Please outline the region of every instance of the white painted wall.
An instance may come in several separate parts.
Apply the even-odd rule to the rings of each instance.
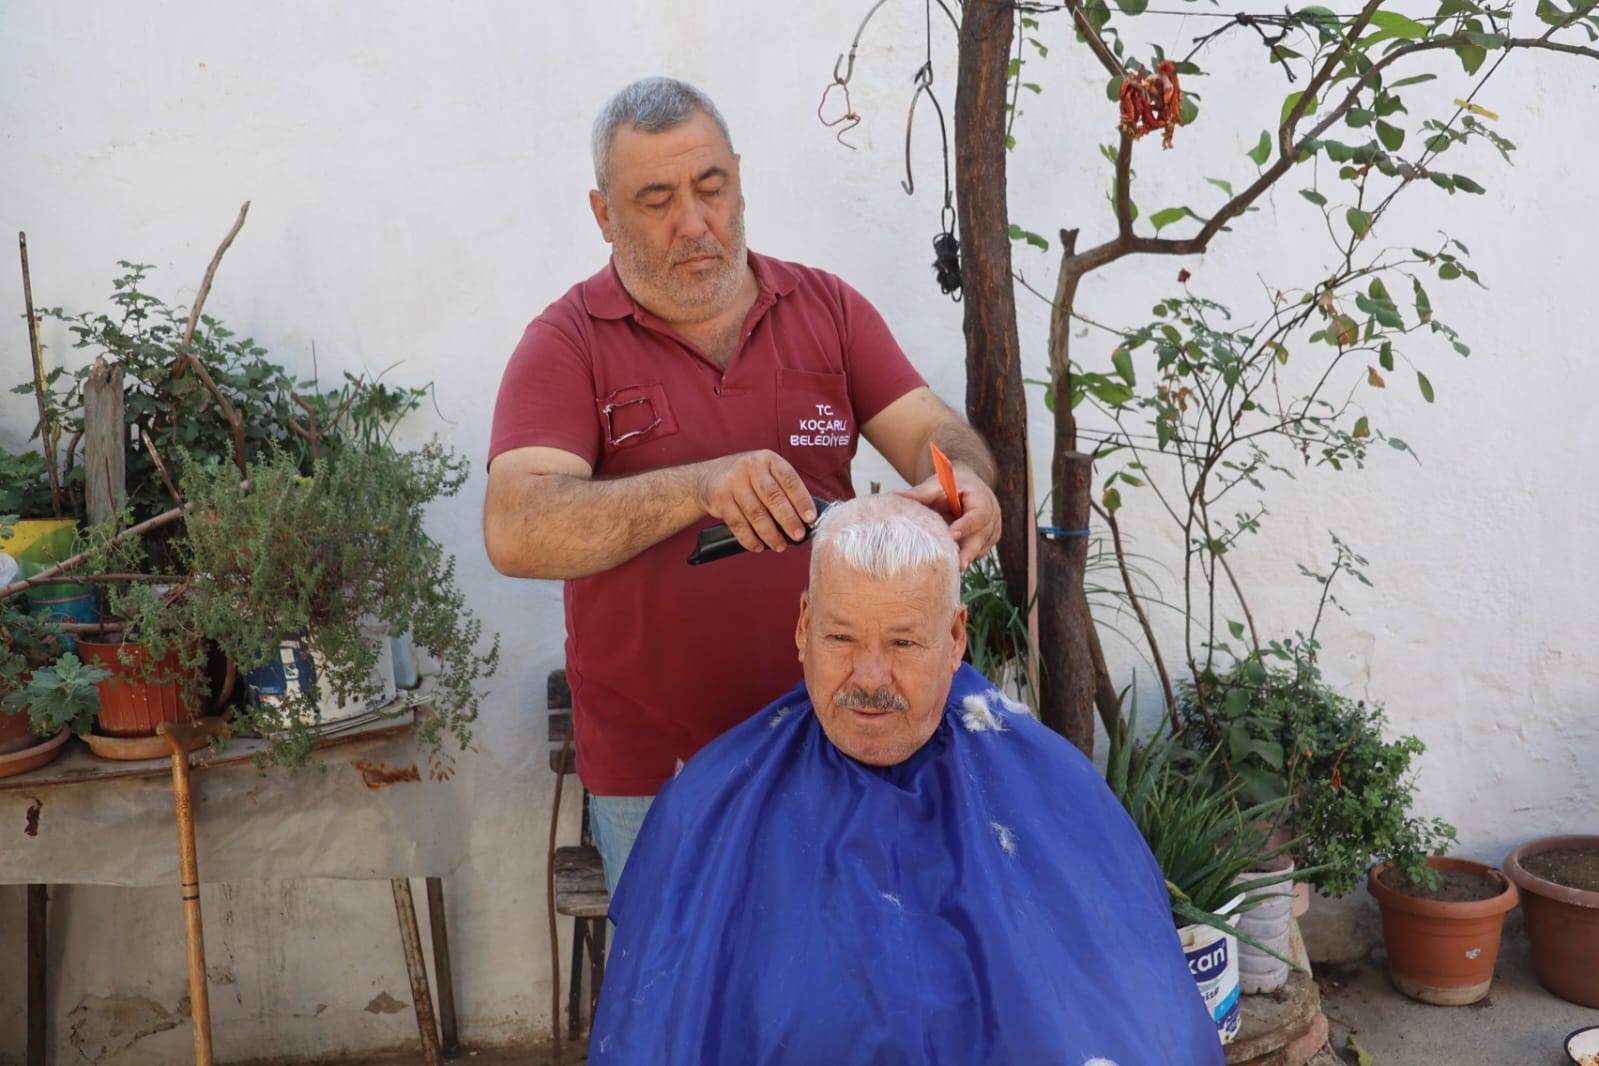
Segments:
[[[35,300],[72,309],[102,308],[118,258],[154,263],[153,291],[185,304],[242,200],[254,201],[249,221],[224,263],[206,308],[298,369],[391,371],[395,382],[436,381],[438,405],[406,428],[418,439],[440,431],[468,455],[483,456],[498,375],[527,320],[606,258],[586,208],[588,121],[603,97],[634,76],[668,71],[700,84],[721,103],[742,156],[753,247],[838,271],[877,302],[937,389],[958,407],[965,395],[959,308],[938,294],[929,267],[940,200],[936,134],[924,101],[917,118],[917,196],[899,192],[909,79],[923,58],[921,5],[889,3],[868,28],[856,66],[857,152],[843,150],[816,121],[816,103],[868,5],[863,2],[473,3],[6,4],[0,11],[0,232],[28,231]],[[1432,284],[1436,309],[1472,343],[1471,360],[1420,347],[1440,399],[1429,407],[1403,382],[1362,402],[1423,458],[1382,457],[1363,473],[1306,472],[1275,497],[1269,529],[1242,554],[1264,626],[1304,627],[1313,599],[1295,564],[1323,560],[1331,527],[1369,557],[1375,589],[1344,589],[1352,614],[1327,628],[1327,674],[1359,695],[1385,701],[1396,728],[1423,736],[1422,807],[1461,826],[1460,852],[1496,861],[1525,837],[1593,826],[1599,734],[1588,706],[1599,686],[1591,531],[1599,472],[1592,266],[1595,71],[1578,59],[1517,58],[1482,99],[1520,150],[1514,169],[1478,153],[1486,198],[1419,194],[1378,238],[1408,244],[1444,227],[1468,244],[1489,290]],[[478,546],[482,472],[433,522],[458,555],[470,600],[504,639],[505,663],[480,727],[471,859],[447,883],[459,1010],[469,1043],[519,1042],[547,1031],[549,994],[542,863],[552,782],[544,766],[543,679],[563,658],[558,586],[498,578]],[[220,1059],[399,1046],[415,1036],[408,1015],[383,1006],[407,998],[388,894],[379,881],[207,885],[208,942],[230,961],[231,983],[212,990]],[[51,1033],[62,1054],[117,1065],[181,1061],[189,1036],[171,1017],[185,991],[180,918],[170,889],[56,889]],[[1046,18],[1051,59],[1032,67],[1047,93],[1024,101],[1011,193],[1015,221],[1041,233],[1082,225],[1086,244],[1104,237],[1106,177],[1094,145],[1112,136],[1100,75]],[[1126,262],[1087,283],[1080,309],[1110,322],[1139,315],[1186,265],[1198,291],[1246,311],[1261,288],[1313,281],[1322,239],[1291,183],[1199,261]],[[1283,86],[1257,73],[1201,83],[1206,116],[1168,152],[1139,148],[1140,206],[1202,201],[1206,174],[1240,182],[1254,171],[1241,155],[1271,118]],[[0,1063],[22,1050],[22,889],[0,886]],[[27,376],[19,278],[13,265],[5,277],[4,384]],[[952,37],[934,6],[938,89],[949,114],[955,85]],[[27,399],[0,393],[0,436],[19,445],[33,414]],[[1035,306],[1023,318],[1026,369],[1042,375],[1045,315]],[[1018,266],[1048,292],[1054,256],[1018,250]],[[1174,20],[1159,28],[1176,51],[1213,24]],[[1089,336],[1077,355],[1103,367],[1110,346]],[[1466,82],[1443,67],[1436,97],[1463,94]],[[865,459],[857,478],[896,483],[880,461]],[[49,331],[50,358],[71,361],[70,337]],[[1047,417],[1035,396],[1035,451],[1043,454]]]

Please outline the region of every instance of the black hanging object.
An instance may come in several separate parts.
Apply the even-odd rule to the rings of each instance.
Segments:
[[[958,301],[961,287],[961,275],[959,253],[959,242],[953,233],[946,231],[938,234],[932,241],[936,257],[933,264],[937,280],[943,294],[948,295],[954,294],[953,298]]]

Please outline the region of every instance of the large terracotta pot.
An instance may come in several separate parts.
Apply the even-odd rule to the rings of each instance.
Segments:
[[[1599,1009],[1599,892],[1564,886],[1548,880],[1526,869],[1523,862],[1536,855],[1562,848],[1599,849],[1599,835],[1543,837],[1517,847],[1505,860],[1505,872],[1524,893],[1524,912],[1536,977],[1546,989],[1565,1000]]]
[[[154,735],[158,722],[182,723],[192,721],[198,712],[184,697],[179,660],[175,649],[157,663],[154,682],[141,677],[148,654],[143,645],[126,643],[132,666],[124,662],[120,654],[123,644],[119,642],[102,642],[80,637],[77,648],[82,659],[111,671],[112,677],[98,683],[101,707],[97,718],[99,731],[111,736],[129,737]]]
[[[1368,888],[1380,907],[1392,981],[1401,992],[1421,1001],[1439,1005],[1463,1005],[1480,1001],[1489,991],[1499,950],[1504,915],[1518,903],[1518,889],[1499,870],[1482,863],[1457,858],[1435,857],[1428,860],[1430,868],[1475,873],[1503,887],[1493,898],[1466,902],[1435,901],[1409,896],[1389,888],[1379,880],[1387,865],[1376,866],[1368,876]]]

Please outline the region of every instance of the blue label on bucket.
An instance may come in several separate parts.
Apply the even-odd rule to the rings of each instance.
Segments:
[[[55,584],[38,587],[30,591],[26,597],[31,613],[41,617],[58,621],[92,624],[98,621],[94,593],[91,587],[79,585]],[[63,651],[76,652],[77,640],[70,634],[62,634],[61,645]]]
[[[1238,1032],[1241,1022],[1241,1001],[1234,939],[1213,930],[1206,929],[1196,938],[1199,942],[1184,952],[1189,968],[1224,1043]]]
[[[257,706],[281,707],[290,700],[310,694],[315,682],[315,667],[303,637],[284,638],[277,647],[276,659],[245,673],[245,682],[250,701]]]

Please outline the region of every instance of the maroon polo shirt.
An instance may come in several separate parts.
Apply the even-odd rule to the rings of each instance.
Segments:
[[[594,477],[614,477],[761,448],[773,449],[794,465],[815,497],[837,500],[854,496],[848,467],[858,447],[859,426],[923,383],[874,308],[860,294],[829,273],[750,253],[760,292],[745,322],[745,338],[723,370],[630,298],[611,265],[573,288],[528,326],[505,371],[495,409],[489,460],[510,449],[543,445],[577,454],[594,467]],[[699,530],[715,523],[709,517],[608,572],[565,582],[566,662],[573,699],[579,776],[599,795],[652,795],[699,748],[791,687],[801,675],[794,639],[798,600],[807,578],[809,547],[741,555],[697,567],[686,565]]]

